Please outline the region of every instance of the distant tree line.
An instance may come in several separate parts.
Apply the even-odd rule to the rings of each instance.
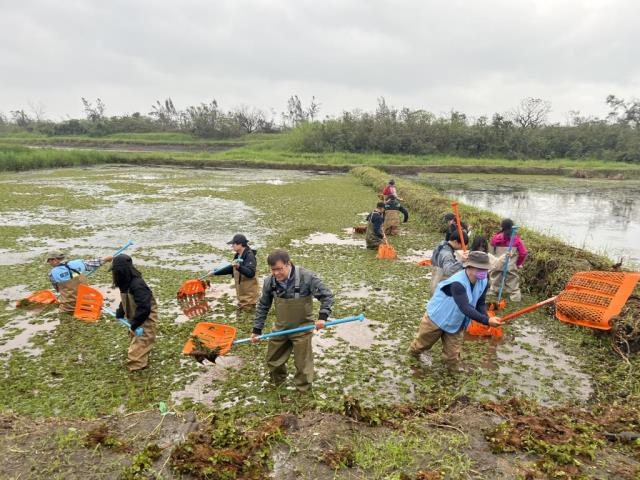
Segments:
[[[121,116],[106,116],[106,104],[99,98],[94,101],[81,98],[85,115],[83,119],[67,119],[56,122],[45,119],[43,105],[30,104],[28,109],[13,110],[7,115],[0,113],[0,130],[21,130],[51,135],[80,135],[101,136],[118,133],[181,132],[193,134],[198,137],[216,139],[231,138],[253,133],[271,133],[294,127],[304,122],[313,121],[318,113],[320,105],[313,97],[309,106],[305,107],[297,94],[288,98],[286,111],[281,113],[280,123],[276,122],[276,114],[272,111],[268,113],[260,109],[244,106],[240,106],[226,111],[221,108],[216,100],[187,107],[181,110],[177,108],[171,98],[156,101],[148,114],[135,113]]]
[[[626,101],[611,95],[605,99],[611,113],[604,119],[585,117],[578,112],[570,112],[567,124],[548,124],[547,119],[551,109],[550,103],[538,98],[526,98],[514,109],[503,114],[494,114],[492,118],[481,117],[471,121],[464,113],[453,111],[448,116],[437,116],[425,110],[398,109],[389,106],[384,98],[380,98],[375,112],[344,112],[341,117],[317,122],[303,122],[290,134],[290,144],[293,149],[308,152],[326,152],[330,151],[398,153],[424,155],[434,154],[479,157],[533,158],[537,159],[566,158],[592,158],[640,163],[640,100]]]
[[[297,95],[291,95],[278,121],[275,111],[266,112],[257,108],[242,106],[226,110],[222,109],[216,100],[178,109],[171,98],[156,101],[148,114],[135,113],[121,116],[107,116],[105,103],[99,98],[93,101],[82,98],[85,117],[54,122],[45,118],[44,106],[30,103],[27,110],[15,110],[4,116],[0,111],[0,131],[22,130],[51,135],[81,135],[100,136],[118,133],[181,132],[204,138],[219,139],[238,137],[245,134],[289,131],[289,144],[292,149],[307,152],[330,152],[334,151],[429,155],[435,154],[479,157],[532,158],[592,158],[640,163],[640,100],[626,100],[610,95],[605,99],[610,111],[604,119],[585,116],[576,111],[570,112],[565,124],[547,122],[552,105],[543,99],[527,97],[510,111],[472,119],[462,112],[454,111],[441,117],[427,111],[392,107],[381,97],[374,112],[352,111],[335,118],[318,119],[321,104],[313,97],[306,106]]]

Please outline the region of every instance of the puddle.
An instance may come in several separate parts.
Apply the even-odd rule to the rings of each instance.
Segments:
[[[25,298],[35,292],[29,289],[26,285],[16,285],[18,286],[7,287],[0,290],[0,300],[6,300],[12,302],[20,300]]]
[[[416,263],[422,260],[427,259],[431,259],[433,250],[414,250],[412,249],[407,252],[407,254],[399,258],[400,261],[410,263]]]
[[[542,329],[534,325],[523,323],[511,338],[495,339],[489,340],[488,353],[481,366],[490,371],[498,372],[506,378],[506,382],[522,394],[534,397],[542,404],[551,405],[561,402],[558,396],[586,402],[593,393],[590,377],[578,369],[575,358],[562,352],[561,346],[549,339]]]
[[[346,297],[347,301],[344,303],[353,304],[358,304],[358,302],[352,300],[356,300],[363,299],[361,300],[380,301],[387,304],[394,300],[394,296],[389,291],[360,284],[359,286],[348,288],[349,287],[344,287],[339,290],[339,297]]]
[[[187,359],[195,365],[196,365],[200,374],[193,382],[185,386],[183,390],[171,393],[173,402],[180,402],[184,399],[189,398],[195,402],[204,404],[209,406],[213,406],[215,400],[221,392],[215,388],[216,382],[227,378],[229,374],[235,370],[239,370],[244,364],[244,360],[239,357],[226,355],[217,359],[214,365],[206,361],[204,365],[197,364],[194,359]]]
[[[292,240],[291,245],[295,247],[300,246],[303,244],[312,245],[334,245],[357,246],[365,249],[365,243],[363,239],[349,238],[341,238],[337,235],[332,233],[325,233],[317,232],[310,235],[305,240]]]
[[[39,333],[44,332],[51,332],[58,326],[60,322],[58,318],[48,318],[45,316],[39,316],[41,308],[16,317],[1,328],[0,329],[0,343],[4,337],[9,337],[6,342],[0,344],[0,355],[15,349],[19,349],[23,352],[37,357],[42,351],[41,347],[29,346],[30,340]],[[19,333],[15,334],[16,330]],[[39,323],[32,323],[37,321]]]

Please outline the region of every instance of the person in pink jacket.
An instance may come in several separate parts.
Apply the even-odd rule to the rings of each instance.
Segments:
[[[528,252],[523,242],[519,236],[515,234],[513,241],[511,257],[509,261],[509,265],[504,284],[503,293],[503,297],[509,296],[510,300],[514,302],[521,301],[520,279],[519,272],[523,265]],[[491,250],[494,256],[498,257],[508,253],[509,246],[513,232],[514,222],[509,218],[501,220],[501,231],[494,235],[491,239]],[[493,269],[490,273],[490,288],[488,294],[491,296],[497,296],[501,285],[503,273],[502,262],[500,262],[501,267]]]

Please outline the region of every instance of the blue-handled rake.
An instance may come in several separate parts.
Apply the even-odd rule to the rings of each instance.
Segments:
[[[498,295],[496,304],[498,309],[502,309],[506,306],[506,302],[503,304],[501,304],[502,296],[503,291],[508,271],[514,241],[518,228],[515,224],[512,228],[512,231],[509,244],[507,257],[503,267],[501,283]]]
[[[239,345],[252,342],[252,338],[247,338],[235,340],[236,330],[234,327],[222,324],[208,323],[198,323],[192,332],[190,339],[185,344],[182,353],[188,355],[194,356],[198,362],[202,363],[203,359],[207,359],[214,363],[217,357],[225,355],[231,349],[233,345]],[[285,330],[268,333],[255,337],[259,341],[279,336],[314,330],[316,325],[312,324]],[[362,313],[358,315],[346,317],[326,322],[324,327],[330,327],[332,326],[355,321],[364,321],[366,316]]]

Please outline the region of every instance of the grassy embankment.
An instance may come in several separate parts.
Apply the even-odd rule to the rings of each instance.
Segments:
[[[195,167],[226,166],[270,166],[278,168],[291,168],[332,169],[345,171],[354,166],[373,166],[400,173],[423,170],[450,172],[463,171],[507,173],[532,173],[582,176],[640,176],[640,166],[633,164],[595,160],[554,159],[550,160],[523,160],[492,158],[467,158],[444,156],[391,155],[377,153],[366,153],[360,154],[341,152],[315,153],[296,152],[290,148],[287,134],[269,135],[248,135],[235,139],[215,141],[200,139],[189,135],[176,133],[153,134],[126,134],[95,138],[86,136],[50,137],[35,135],[0,137],[0,170],[10,170],[15,171],[39,168],[120,162],[145,165],[178,165]],[[50,149],[20,149],[18,144],[39,146],[58,145],[67,148],[97,148],[118,145],[125,147],[156,146],[158,151],[151,152],[109,152],[85,150],[81,153],[75,151]]]

